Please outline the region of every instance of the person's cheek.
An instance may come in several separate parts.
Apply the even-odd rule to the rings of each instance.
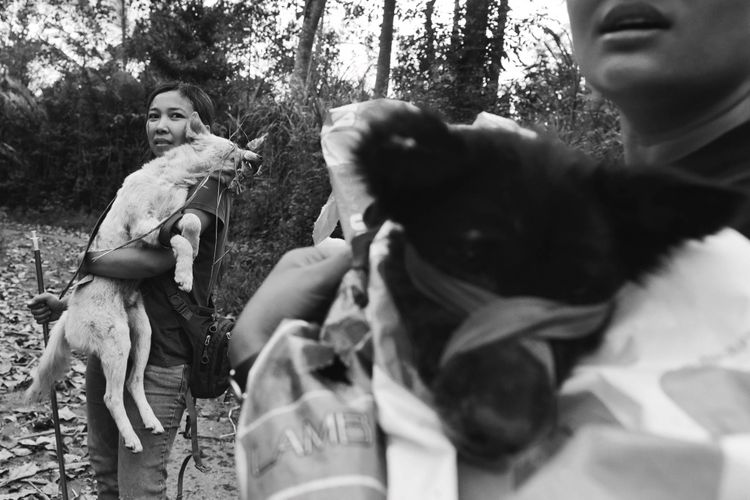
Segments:
[[[178,124],[174,131],[173,136],[175,146],[183,145],[186,141],[187,131],[187,121],[185,121],[179,124]]]

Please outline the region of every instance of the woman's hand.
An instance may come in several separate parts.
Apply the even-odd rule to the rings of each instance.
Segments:
[[[58,299],[55,295],[45,292],[35,296],[26,304],[33,316],[36,322],[41,324],[58,320],[63,312],[67,307],[67,301]]]
[[[287,252],[279,261],[246,305],[234,328],[229,353],[232,366],[236,366],[259,352],[283,319],[301,319],[321,322],[332,300],[342,277],[351,266],[351,255],[348,245],[341,240],[341,244],[329,244],[325,246],[299,248]]]

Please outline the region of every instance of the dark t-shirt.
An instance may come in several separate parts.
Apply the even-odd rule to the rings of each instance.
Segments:
[[[705,178],[717,181],[725,185],[731,186],[750,194],[750,121],[733,129],[709,144],[673,164],[676,167]],[[750,237],[750,206],[746,213],[740,215],[731,226],[742,233],[747,237]]]
[[[225,245],[231,204],[231,196],[225,185],[219,183],[216,179],[210,178],[198,191],[186,208],[199,209],[213,216],[213,223],[201,233],[199,251],[193,263],[194,284],[190,296],[196,304],[205,307],[209,306],[211,293],[211,285],[216,282]],[[158,278],[144,280],[142,287],[144,302],[152,329],[151,349],[149,357],[149,364],[166,367],[189,363],[192,358],[192,348],[187,335],[181,328],[178,314],[171,305],[163,286],[159,284]],[[174,276],[174,267],[166,273],[172,280]],[[189,198],[195,189],[190,189]]]

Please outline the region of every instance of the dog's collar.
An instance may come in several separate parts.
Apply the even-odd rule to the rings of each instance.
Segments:
[[[586,305],[570,305],[538,297],[502,297],[485,289],[448,275],[420,258],[416,251],[411,245],[407,245],[405,256],[406,270],[415,287],[422,293],[439,304],[455,312],[468,315],[453,333],[442,354],[440,365],[444,365],[450,359],[458,354],[469,351],[499,340],[517,338],[528,351],[554,372],[551,353],[544,341],[554,339],[578,339],[590,334],[605,324],[611,314],[614,302],[610,301]]]

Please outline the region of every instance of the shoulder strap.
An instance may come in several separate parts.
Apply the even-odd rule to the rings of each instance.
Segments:
[[[84,251],[84,255],[70,280],[60,293],[58,298],[63,298],[70,288],[82,269],[86,254],[87,254],[102,223],[113,204],[115,200],[114,197],[108,204],[104,210],[99,216],[90,234],[86,247]]]
[[[163,286],[168,299],[174,310],[186,320],[190,320],[195,313],[208,315],[216,312],[213,307],[204,307],[194,303],[186,292],[180,291],[169,274],[165,274],[157,277],[151,278]]]
[[[222,215],[223,225],[221,231],[216,231],[216,240],[214,244],[214,251],[211,268],[211,274],[209,280],[209,289],[208,287],[209,298],[213,297],[214,288],[218,279],[218,269],[216,264],[221,262],[226,254],[226,250],[224,250],[224,254],[219,256],[215,253],[218,247],[224,248],[227,242],[229,230],[231,203],[231,192],[227,186],[220,188],[217,199],[217,210],[221,206],[222,198],[229,192],[230,198],[226,200],[227,208]],[[218,212],[215,216],[214,224],[216,227],[219,217]],[[221,239],[221,246],[219,243]]]

